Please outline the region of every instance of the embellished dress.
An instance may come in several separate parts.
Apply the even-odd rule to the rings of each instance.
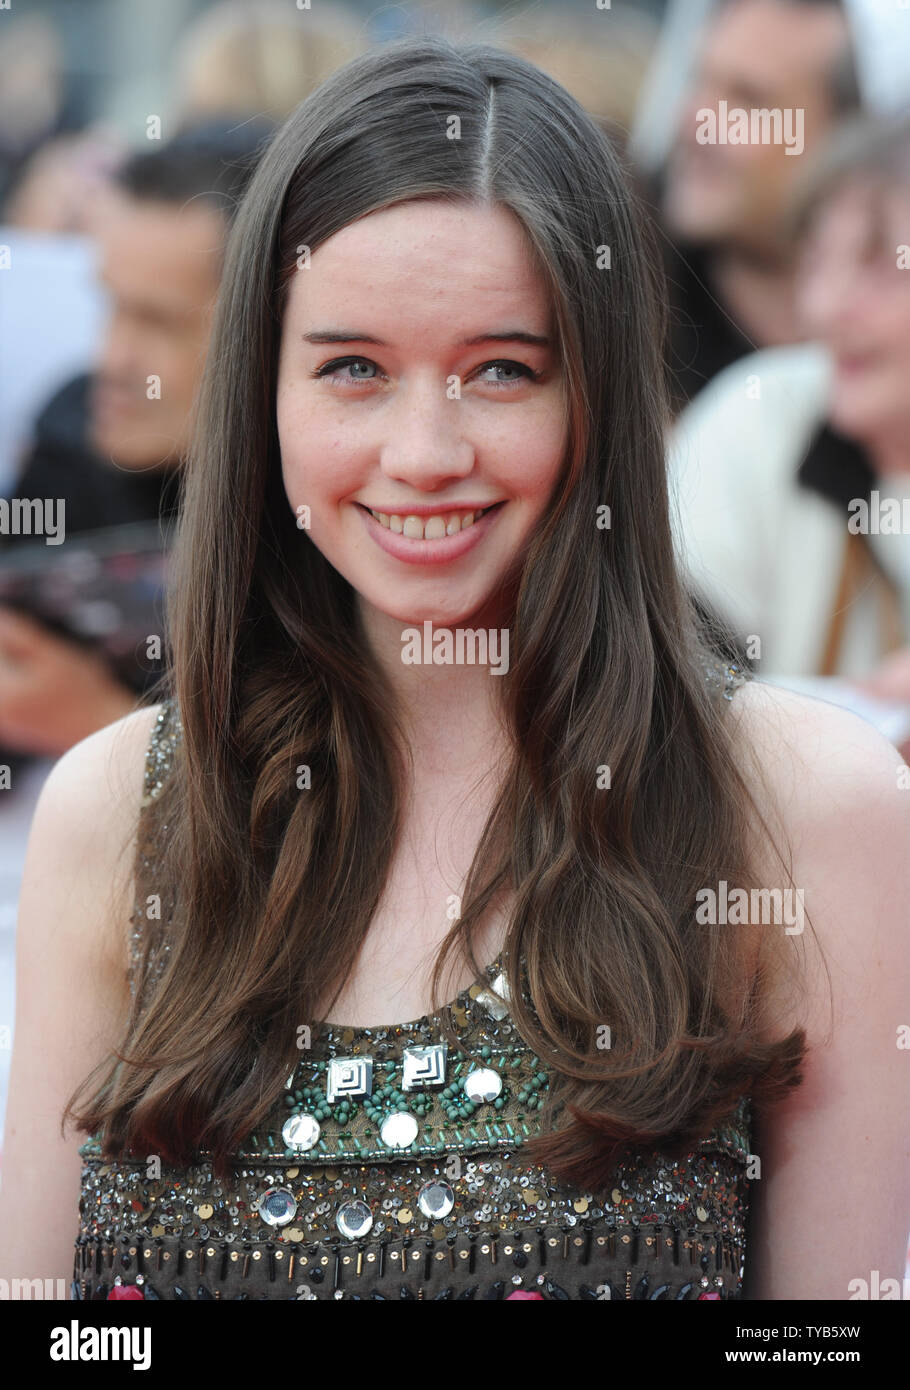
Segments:
[[[742,1297],[750,1157],[750,1101],[744,1095],[727,1119],[682,1160],[642,1153],[617,1165],[611,1188],[599,1196],[567,1185],[525,1158],[524,1145],[539,1129],[538,1113],[549,1082],[547,1066],[526,1044],[511,1021],[506,984],[499,959],[450,1005],[459,1047],[446,1046],[437,1014],[384,1027],[316,1027],[269,1119],[234,1153],[230,1181],[219,1181],[202,1151],[190,1167],[172,1168],[159,1159],[105,1157],[97,1137],[85,1141],[72,1293],[74,1299],[395,1299],[718,1300]],[[169,699],[159,711],[148,748],[137,846],[131,980],[134,993],[154,854],[154,809],[181,735],[180,714]],[[718,694],[729,699],[743,678],[733,666],[715,675]],[[148,980],[162,967],[167,941],[149,966]]]

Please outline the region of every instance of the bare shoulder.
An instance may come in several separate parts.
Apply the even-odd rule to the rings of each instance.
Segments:
[[[141,794],[146,752],[153,727],[162,708],[161,703],[134,711],[79,741],[56,761],[44,785],[39,801],[55,803],[75,794],[93,799],[93,809],[103,812],[107,807],[112,815],[122,811],[127,803],[138,805]]]
[[[78,1227],[82,1134],[71,1125],[64,1135],[60,1125],[72,1095],[119,1045],[129,1003],[127,937],[132,895],[133,844],[144,784],[145,755],[158,706],[137,710],[74,745],[51,768],[35,807],[23,867],[16,936],[16,1014],[4,1137],[3,1182],[0,1186],[0,1274],[4,1277],[64,1277],[72,1261],[72,1243]]]
[[[27,853],[30,863],[54,863],[80,896],[109,903],[112,911],[98,915],[96,921],[113,926],[122,921],[132,870],[131,850],[143,792],[146,751],[161,704],[136,710],[78,742],[57,760],[44,783],[35,808]],[[113,935],[104,944],[119,956],[122,942],[119,935]]]
[[[893,960],[899,978],[907,972],[905,905],[910,897],[910,772],[897,749],[865,721],[850,712],[823,701],[754,680],[736,692],[732,704],[733,731],[741,768],[764,823],[754,829],[753,864],[762,886],[783,886],[781,860],[785,858],[790,887],[801,894],[810,930],[800,942],[803,974],[810,983],[809,1013],[803,1018],[811,1036],[824,1037],[828,984],[835,984],[835,1001],[859,990],[867,972],[857,963],[877,941],[879,960]]]
[[[896,1281],[903,1273],[910,1214],[906,1175],[910,1152],[910,1112],[906,1104],[907,1037],[910,1032],[910,954],[907,950],[907,903],[910,899],[910,772],[896,749],[860,718],[826,703],[756,682],[737,690],[730,711],[742,769],[761,811],[783,842],[792,888],[804,905],[806,930],[780,940],[783,984],[774,990],[781,1032],[804,1027],[807,1046],[800,1085],[783,1100],[757,1108],[755,1140],[762,1167],[751,1197],[754,1219],[749,1298],[849,1299],[886,1276]],[[761,887],[784,886],[780,865],[760,833],[754,849]],[[875,1197],[858,1221],[856,1174],[863,1174]]]
[[[835,850],[838,839],[864,845],[871,852],[877,836],[886,831],[886,841],[877,852],[880,857],[902,844],[910,831],[910,775],[898,750],[868,723],[852,713],[827,702],[754,680],[741,687],[734,695],[730,714],[740,753],[740,765],[764,811],[779,818],[795,848],[810,849],[813,838],[823,834]]]

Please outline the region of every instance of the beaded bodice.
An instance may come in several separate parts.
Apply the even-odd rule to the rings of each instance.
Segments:
[[[548,1067],[529,1049],[513,1024],[499,959],[450,1006],[457,1048],[443,1041],[438,1014],[385,1028],[316,1028],[302,1040],[300,1059],[270,1117],[234,1156],[230,1182],[217,1179],[204,1151],[189,1168],[176,1169],[154,1157],[107,1159],[94,1137],[82,1145],[83,1171],[73,1289],[76,1298],[431,1299],[716,1299],[742,1296],[751,1119],[748,1098],[685,1159],[642,1153],[617,1165],[611,1190],[598,1196],[567,1185],[525,1156],[524,1145],[539,1129],[539,1111],[549,1083]],[[138,971],[148,925],[145,909],[155,854],[153,808],[172,764],[182,727],[172,699],[159,710],[148,749],[137,849],[131,988],[145,990],[160,973],[167,950],[166,931]],[[727,667],[720,688],[728,698],[742,677]]]

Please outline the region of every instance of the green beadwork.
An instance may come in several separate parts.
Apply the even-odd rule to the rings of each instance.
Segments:
[[[390,1082],[387,1082],[361,1101],[367,1116],[379,1127],[388,1115],[401,1112],[411,1113],[422,1119],[432,1110],[432,1101],[428,1094],[417,1092],[406,1093]]]

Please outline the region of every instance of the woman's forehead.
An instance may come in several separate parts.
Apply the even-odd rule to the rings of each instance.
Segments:
[[[521,224],[507,209],[497,206],[420,201],[383,209],[351,223],[320,245],[292,277],[291,298],[298,324],[305,318],[307,331],[329,326],[320,321],[328,313],[341,313],[363,325],[367,319],[399,322],[448,320],[458,331],[482,309],[484,320],[521,318],[521,327],[530,334],[546,335],[549,321],[548,292]]]

